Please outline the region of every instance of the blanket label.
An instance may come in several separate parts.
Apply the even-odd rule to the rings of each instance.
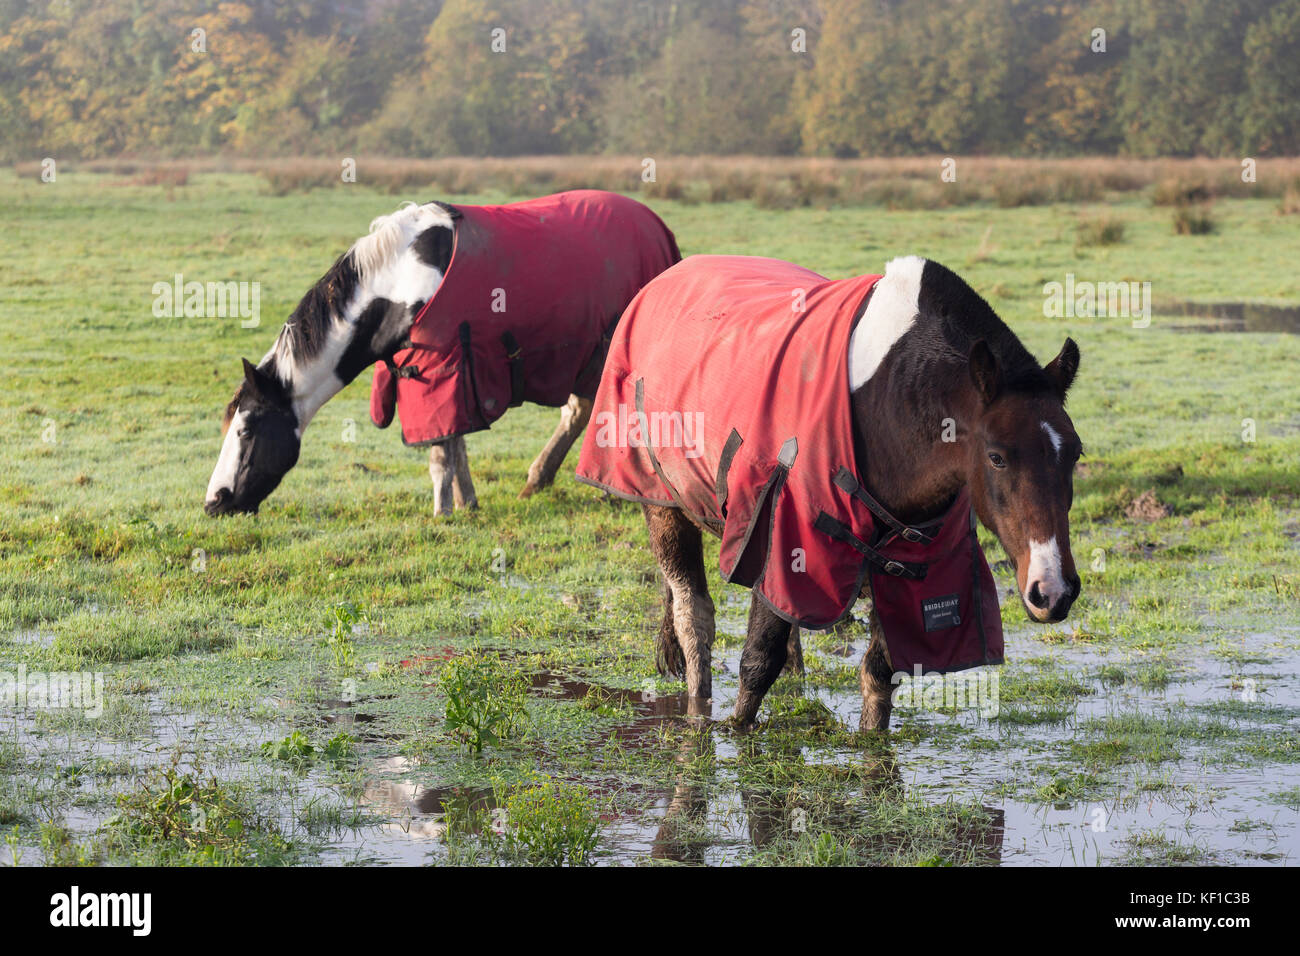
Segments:
[[[951,594],[922,600],[921,605],[923,619],[924,631],[930,632],[960,625],[959,607],[960,599],[959,594]]]

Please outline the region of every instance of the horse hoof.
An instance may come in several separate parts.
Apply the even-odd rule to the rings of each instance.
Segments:
[[[757,719],[743,719],[739,718],[733,714],[720,722],[720,725],[724,728],[735,733],[742,734],[749,734],[755,732],[759,726]]]
[[[522,500],[530,498],[534,494],[540,489],[530,483],[530,484],[525,485],[518,495],[518,499]]]

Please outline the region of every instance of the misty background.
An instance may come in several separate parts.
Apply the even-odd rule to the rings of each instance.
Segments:
[[[352,152],[398,157],[629,153],[790,155],[856,157],[949,153],[1001,155],[1274,156],[1300,153],[1300,0],[873,0],[640,0],[355,0],[351,2],[198,2],[194,0],[0,0],[0,161],[59,158],[337,155]]]

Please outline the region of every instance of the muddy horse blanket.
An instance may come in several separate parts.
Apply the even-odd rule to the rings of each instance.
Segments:
[[[858,482],[848,376],[848,347],[854,323],[879,276],[832,281],[801,267],[771,258],[694,255],[655,279],[634,298],[615,331],[580,456],[577,478],[627,499],[681,508],[721,536],[720,565],[725,580],[752,588],[782,618],[809,628],[826,628],[850,612],[868,574],[895,671],[942,672],[1002,661],[1002,633],[996,588],[978,541],[968,493],[963,491],[944,516],[929,525],[908,528],[892,516]]]
[[[644,285],[680,259],[673,234],[650,208],[615,193],[582,189],[508,205],[448,207],[456,223],[451,261],[440,287],[415,317],[407,346],[376,366],[371,395],[371,418],[383,428],[391,422],[395,405],[407,445],[426,444],[490,427],[509,407],[528,401],[551,406],[563,405],[571,393],[590,398],[595,393],[611,331],[625,307]]]

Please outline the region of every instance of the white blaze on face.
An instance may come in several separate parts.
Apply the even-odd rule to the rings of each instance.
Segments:
[[[1047,600],[1047,607],[1040,610],[1045,615],[1069,590],[1063,576],[1060,550],[1055,535],[1046,541],[1030,540],[1030,560],[1026,576],[1025,599],[1032,612],[1040,612],[1029,599],[1029,593],[1036,582],[1040,592]]]
[[[1046,420],[1041,423],[1041,428],[1047,435],[1059,460],[1061,451],[1062,439],[1060,435]]]
[[[223,441],[221,452],[206,492],[206,500],[210,502],[216,499],[218,491],[224,488],[233,491],[241,452],[241,441],[240,434],[247,415],[241,410],[233,415]]]
[[[894,343],[911,328],[918,314],[922,274],[926,260],[917,256],[895,258],[887,264],[885,274],[874,286],[865,311],[854,330],[849,347],[848,366],[851,392],[855,392],[873,376]]]

